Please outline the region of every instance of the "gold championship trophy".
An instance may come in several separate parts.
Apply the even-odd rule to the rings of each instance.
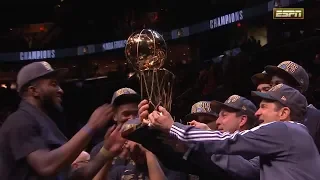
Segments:
[[[144,29],[134,33],[128,38],[125,49],[125,53],[127,61],[132,66],[139,78],[141,87],[141,93],[142,99],[148,99],[150,107],[149,111],[150,113],[160,105],[166,108],[170,113],[172,101],[172,89],[175,77],[173,73],[163,67],[166,66],[167,50],[167,46],[165,41],[159,33],[153,30],[148,29]],[[123,137],[145,145],[149,143],[148,141],[152,141],[154,142],[159,131],[152,129],[146,124],[139,121],[135,123],[131,123],[125,124],[122,134]]]
[[[128,38],[125,50],[126,59],[132,66],[139,78],[141,87],[141,93],[142,99],[148,99],[150,107],[149,112],[151,112],[156,109],[160,105],[166,108],[169,112],[171,111],[173,83],[175,79],[175,75],[163,67],[168,66],[167,55],[167,46],[165,41],[159,33],[153,30],[148,29],[144,29],[134,33]],[[139,118],[131,120],[124,124],[122,131],[122,136],[125,138],[141,144],[146,148],[155,154],[165,167],[174,170],[190,173],[196,173],[197,168],[187,163],[182,158],[183,154],[174,151],[172,147],[162,142],[158,137],[161,133],[161,132],[148,126],[148,124],[142,123]]]

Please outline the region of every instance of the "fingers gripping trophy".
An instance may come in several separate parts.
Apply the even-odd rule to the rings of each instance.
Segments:
[[[128,62],[132,67],[135,71],[138,76],[140,81],[141,93],[142,98],[149,100],[149,113],[156,109],[160,105],[164,107],[169,111],[171,110],[172,98],[172,91],[175,75],[171,72],[164,68],[164,67],[168,65],[167,61],[167,45],[163,37],[157,32],[153,30],[149,29],[143,29],[143,30],[133,33],[128,39],[126,44],[125,51],[126,58]],[[128,129],[123,132],[123,136],[129,138],[136,135],[139,128],[148,128],[148,124],[142,122],[135,126],[132,126]],[[145,133],[144,136],[148,136]]]

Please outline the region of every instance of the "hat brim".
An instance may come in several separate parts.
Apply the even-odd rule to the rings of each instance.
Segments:
[[[221,110],[222,109],[232,109],[236,111],[242,110],[225,104],[221,102],[217,101],[213,100],[215,101],[213,101],[210,103],[212,111],[216,112],[218,114]]]
[[[270,74],[269,76],[267,73],[258,73],[254,75],[251,77],[251,79],[254,85],[257,85],[263,83],[263,82],[268,83],[270,82],[267,82],[271,80]]]
[[[141,98],[139,94],[124,94],[119,96],[113,100],[112,104],[118,106],[116,105],[120,105],[128,103],[139,103],[141,100]]]
[[[141,125],[141,122],[139,118],[134,118],[129,120],[124,123],[121,129],[121,132],[125,131],[131,128],[138,126],[140,123]]]
[[[69,71],[67,68],[60,68],[44,74],[37,78],[49,77],[53,77],[59,80],[60,81],[64,80],[65,77]]]
[[[211,112],[213,113],[207,112],[209,113],[191,113],[186,115],[184,119],[184,121],[188,121],[193,120],[197,117],[200,116],[210,116],[218,118],[216,117],[218,117],[217,113]]]
[[[274,101],[279,101],[267,93],[256,91],[252,91],[251,94],[252,96],[257,97],[261,99],[269,100]]]

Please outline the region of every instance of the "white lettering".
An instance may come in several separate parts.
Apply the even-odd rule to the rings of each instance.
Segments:
[[[110,42],[102,44],[102,51],[106,51],[114,49],[124,48],[126,44],[126,40],[120,40],[118,41]]]
[[[20,52],[20,60],[32,60],[49,59],[54,58],[56,57],[55,52],[55,50],[44,50],[42,51],[36,51],[24,52]]]
[[[102,46],[102,50],[105,51],[114,49],[113,44],[113,42],[108,42],[110,43],[104,43]]]
[[[114,43],[114,47],[115,49],[120,48],[124,48],[126,43],[126,40],[121,40],[119,41],[115,41]]]
[[[210,28],[212,29],[216,28],[233,23],[239,21],[243,20],[243,11],[242,10],[229,14],[215,18],[211,20],[210,21]]]

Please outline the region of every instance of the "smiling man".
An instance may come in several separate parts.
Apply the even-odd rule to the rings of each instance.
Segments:
[[[297,122],[301,121],[301,117],[304,117],[307,107],[307,100],[298,90],[283,84],[278,84],[265,93],[255,91],[252,94],[261,98],[260,109],[255,113],[263,123],[261,125],[246,131],[231,133],[224,133],[217,131],[211,131],[201,130],[197,128],[183,125],[173,121],[172,117],[163,107],[159,107],[159,112],[155,111],[148,116],[151,122],[151,126],[171,135],[181,141],[189,143],[200,142],[205,148],[207,153],[218,154],[231,154],[251,157],[260,156],[260,180],[280,180],[284,179],[289,180],[301,180],[306,179],[315,180],[320,177],[320,173],[318,169],[320,166],[320,158],[313,140],[305,126]],[[144,109],[142,109],[140,115],[145,115]]]
[[[270,82],[271,86],[275,86],[281,83],[291,86],[299,91],[303,94],[308,90],[309,86],[309,78],[308,74],[304,68],[298,64],[294,62],[290,61],[282,61],[278,66],[274,66],[270,65],[265,67],[265,72],[271,76],[271,80]],[[320,152],[320,111],[311,104],[308,104],[307,110],[306,117],[300,121],[308,128],[310,134],[313,138],[319,152]]]
[[[68,177],[77,177],[77,179],[91,179],[110,158],[101,153],[89,162],[81,165],[81,168],[77,168],[76,171],[71,171],[71,165],[88,144],[95,132],[105,126],[109,121],[113,115],[113,106],[105,104],[101,106],[94,111],[86,125],[69,140],[63,134],[58,128],[55,123],[48,115],[48,109],[54,108],[62,111],[62,99],[63,91],[59,85],[59,81],[66,73],[68,69],[58,69],[54,70],[49,63],[43,61],[31,63],[23,67],[19,72],[17,78],[18,92],[22,99],[19,108],[9,116],[3,125],[0,130],[0,174],[2,180],[38,180],[42,179],[51,180],[60,180]],[[113,129],[112,134],[118,138],[109,138],[105,144],[105,151],[112,152],[116,152],[122,145],[125,141],[120,136],[120,127],[117,129]],[[114,151],[108,151],[113,148]]]

